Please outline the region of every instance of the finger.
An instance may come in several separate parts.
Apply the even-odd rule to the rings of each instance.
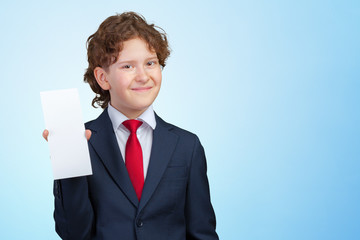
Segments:
[[[91,130],[88,130],[88,128],[85,132],[86,139],[89,140],[91,138],[91,134],[92,134]]]
[[[47,142],[48,140],[49,131],[45,129],[42,134],[43,137]]]

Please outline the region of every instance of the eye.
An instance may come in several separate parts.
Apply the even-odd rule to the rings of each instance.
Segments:
[[[126,64],[128,65],[125,65],[121,68],[127,69],[131,69],[132,67],[133,66]]]
[[[149,66],[153,66],[157,64],[157,61],[153,60],[152,61],[148,61],[147,64]]]

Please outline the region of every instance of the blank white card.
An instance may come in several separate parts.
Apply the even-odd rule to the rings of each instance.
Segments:
[[[48,142],[50,150],[50,156],[52,163],[54,179],[61,179],[88,175],[92,175],[92,170],[87,141],[85,135],[85,129],[82,117],[79,95],[77,89],[69,89],[65,90],[60,90],[40,92],[41,99],[45,122],[45,127],[49,132]]]

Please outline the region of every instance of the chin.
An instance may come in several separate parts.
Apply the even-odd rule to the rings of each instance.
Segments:
[[[151,104],[147,105],[149,104],[147,104],[141,103],[143,104],[139,104],[137,105],[132,107],[133,110],[139,111],[143,111],[147,109]]]

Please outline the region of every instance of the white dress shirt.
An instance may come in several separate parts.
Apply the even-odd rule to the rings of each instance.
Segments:
[[[137,136],[141,146],[143,155],[143,161],[144,179],[146,176],[149,164],[152,145],[153,139],[153,131],[156,127],[156,123],[155,116],[152,105],[148,107],[146,111],[141,114],[136,120],[142,121],[143,123],[137,130]],[[109,104],[108,107],[108,113],[113,126],[114,131],[116,135],[120,151],[122,155],[123,160],[125,161],[125,149],[127,140],[131,132],[121,123],[129,119],[127,117]]]

